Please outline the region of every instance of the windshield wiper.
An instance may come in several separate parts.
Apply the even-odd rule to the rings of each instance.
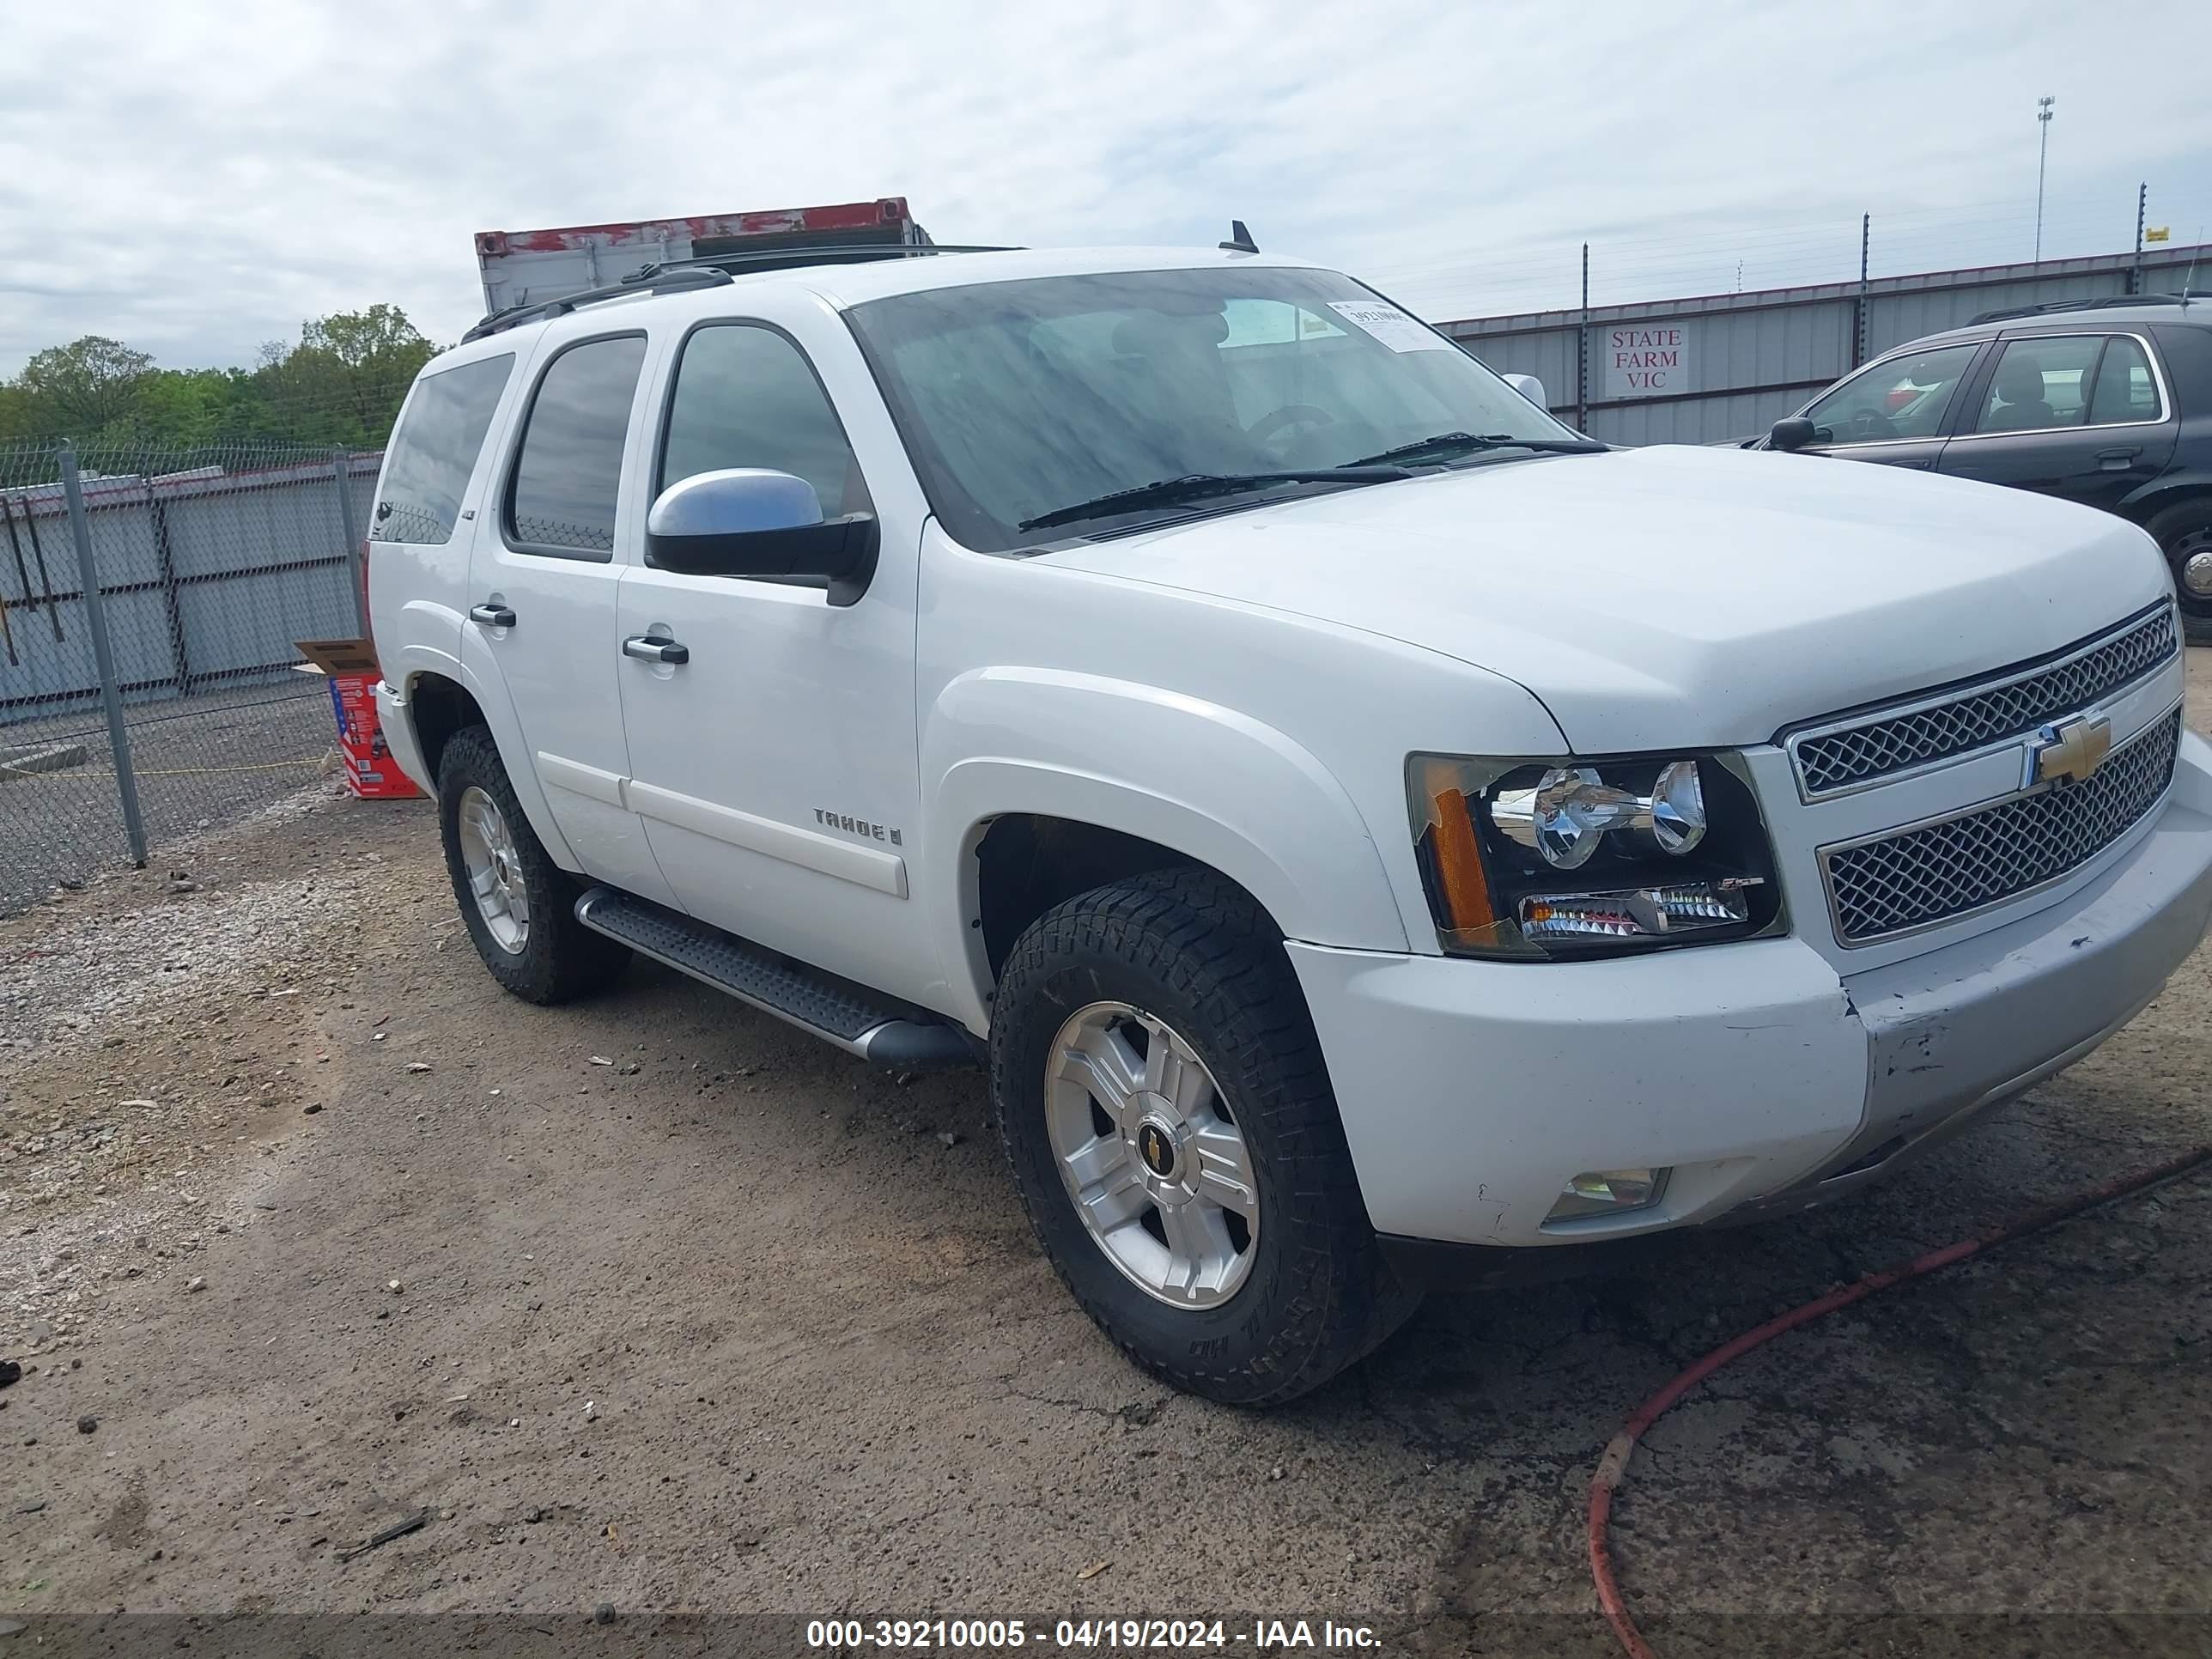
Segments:
[[[1404,466],[1357,462],[1352,465],[1230,474],[1193,473],[1114,491],[1021,521],[1018,528],[1027,531],[1052,527],[1154,506],[1169,506],[1233,495],[1280,484],[1307,483],[1339,483],[1349,485],[1403,480],[1413,476]]]
[[[1353,467],[1425,459],[1433,452],[1439,454],[1504,449],[1522,449],[1541,453],[1600,453],[1609,446],[1589,439],[1523,439],[1506,434],[1479,434],[1456,430],[1409,442],[1345,464]]]

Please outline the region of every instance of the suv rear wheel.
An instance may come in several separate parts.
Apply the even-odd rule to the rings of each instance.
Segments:
[[[1273,1404],[1311,1390],[1358,1359],[1395,1329],[1417,1304],[1385,1268],[1364,1206],[1311,1021],[1279,937],[1242,890],[1206,872],[1169,871],[1109,884],[1067,901],[1041,917],[1015,943],[1000,980],[992,1028],[992,1091],[999,1127],[1022,1199],[1046,1253],[1073,1294],[1125,1353],[1176,1386],[1231,1404]]]
[[[2212,643],[2212,496],[2184,502],[2153,516],[2144,526],[2159,543],[2171,567],[2187,639],[2192,643]]]
[[[492,734],[479,725],[458,732],[447,742],[439,767],[439,820],[447,866],[465,923],[484,964],[507,991],[541,1006],[564,1001],[603,988],[622,974],[630,954],[627,948],[582,926],[573,915],[579,884],[551,860],[520,807]]]

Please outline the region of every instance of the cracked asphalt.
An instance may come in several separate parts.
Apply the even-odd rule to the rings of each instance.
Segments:
[[[1326,1615],[1371,1620],[1395,1653],[1607,1654],[1582,1546],[1583,1497],[1601,1449],[1633,1405],[1703,1351],[1839,1281],[2212,1138],[2212,975],[2200,951],[2149,1010],[2091,1059],[1874,1194],[1824,1213],[1663,1241],[1601,1277],[1502,1294],[1437,1297],[1384,1351],[1316,1397],[1264,1416],[1173,1395],[1122,1362],[1066,1297],[1033,1247],[988,1127],[977,1073],[898,1083],[675,976],[640,967],[617,994],[562,1011],[532,1010],[498,993],[456,926],[427,806],[331,802],[310,815],[239,830],[193,866],[198,893],[127,877],[0,927],[0,971],[27,998],[68,995],[76,930],[146,925],[186,942],[231,906],[301,897],[300,921],[221,969],[106,968],[101,1018],[0,1052],[0,1349],[27,1373],[0,1395],[9,1545],[0,1618],[70,1612],[648,1613]],[[1793,1333],[1718,1376],[1647,1437],[1615,1511],[1613,1547],[1625,1591],[1662,1652],[2204,1652],[2212,1628],[2212,1178],[2200,1174]],[[425,1509],[425,1526],[349,1562],[337,1550]]]

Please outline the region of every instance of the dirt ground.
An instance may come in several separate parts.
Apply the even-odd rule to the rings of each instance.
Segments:
[[[1833,1283],[2212,1138],[2212,958],[2200,951],[2149,1010],[2090,1060],[1881,1189],[1829,1212],[1668,1242],[1607,1276],[1502,1295],[1436,1297],[1382,1352],[1314,1398],[1264,1416],[1173,1395],[1120,1360],[1059,1289],[1019,1217],[972,1072],[901,1084],[672,975],[640,966],[617,995],[553,1012],[499,994],[459,929],[427,806],[348,803],[324,793],[0,927],[0,1350],[26,1373],[0,1394],[0,1622],[97,1613],[518,1614],[542,1632],[605,1608],[621,1630],[665,1613],[1330,1616],[1370,1622],[1392,1653],[1608,1653],[1581,1540],[1584,1490],[1601,1449],[1633,1404],[1699,1352]],[[1651,1433],[1615,1512],[1624,1589],[1663,1652],[2205,1651],[2212,1632],[2212,1178],[2200,1174],[1790,1335],[1721,1375]],[[350,1560],[340,1550],[420,1510],[422,1528]],[[2202,719],[2212,663],[2192,652],[2192,711]]]

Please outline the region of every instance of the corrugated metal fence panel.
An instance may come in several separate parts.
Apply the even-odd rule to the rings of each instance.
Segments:
[[[161,580],[162,573],[153,536],[150,508],[142,491],[135,501],[112,488],[97,494],[88,489],[86,492],[87,515],[96,568],[103,589]],[[59,533],[65,538],[69,533],[67,518],[58,520]],[[71,571],[74,578],[75,561],[72,551]]]
[[[351,637],[359,627],[333,463],[308,462],[252,471],[162,477],[88,478],[86,514],[118,679],[129,701],[140,702],[178,696],[202,686],[275,681],[289,676],[299,639]],[[0,725],[34,720],[99,701],[74,543],[59,495],[33,490],[15,498],[15,528],[26,551],[33,520],[52,582],[62,641],[57,642],[33,568],[32,604],[10,597],[9,620],[17,660],[0,670]],[[352,457],[349,477],[356,534],[368,525],[381,455]],[[16,584],[10,556],[0,589],[12,595]]]
[[[1572,410],[1576,395],[1576,331],[1570,326],[1505,331],[1474,337],[1462,336],[1462,343],[1484,363],[1497,372],[1530,374],[1542,382],[1552,409]]]
[[[104,595],[105,615],[117,676],[126,698],[134,702],[170,698],[179,694],[177,660],[165,593],[158,586],[109,592]],[[97,683],[86,689],[88,698],[97,700]]]
[[[2143,292],[2180,292],[2185,288],[2195,293],[2212,287],[2212,244],[2156,250],[2145,257]]]
[[[9,618],[17,659],[0,673],[0,696],[11,702],[22,700],[24,707],[15,710],[0,702],[0,726],[17,719],[40,718],[76,695],[97,696],[96,683],[87,686],[92,655],[82,603],[75,599],[57,602],[50,608],[42,597],[34,607],[11,604]]]
[[[1869,357],[1875,356],[1925,336],[1966,325],[1972,318],[1987,311],[2123,295],[2126,291],[2123,273],[2088,273],[2057,276],[2024,283],[1993,283],[1870,295],[1869,302]]]
[[[1719,314],[1690,320],[1696,379],[1690,390],[1705,393],[1832,379],[1850,367],[1856,322],[1850,302],[1826,299],[1794,306]]]
[[[288,672],[300,638],[346,638],[357,631],[336,473],[329,466],[231,477],[222,492],[183,484],[164,505],[193,680],[262,670],[273,676]]]
[[[382,456],[354,457],[351,481],[354,507],[352,523],[356,539],[366,537],[371,526]]]
[[[242,569],[330,557],[343,550],[334,476],[246,489],[234,494],[176,497],[165,503],[176,573],[181,578],[204,578]]]
[[[0,675],[0,699],[12,704],[38,699],[14,715],[0,708],[0,720],[42,716],[80,699],[97,700],[99,693],[76,549],[64,506],[58,495],[42,492],[16,500],[16,530],[25,539],[34,525],[52,588],[35,592],[37,609],[11,599],[10,621],[21,661]],[[89,510],[86,518],[103,590],[108,591],[106,617],[118,679],[127,689],[173,679],[173,656],[161,595],[159,566],[148,541],[145,509],[116,506],[119,496],[111,489],[104,510]],[[54,618],[58,620],[62,639],[53,639]]]
[[[1723,392],[1674,402],[1617,404],[1592,410],[1586,427],[1589,435],[1608,442],[1638,447],[1656,444],[1709,444],[1758,435],[1799,406],[1807,396],[1803,392],[1784,391],[1770,392]]]
[[[295,641],[350,637],[356,626],[347,568],[340,564],[313,568],[284,569],[187,586],[179,590],[179,601],[187,637],[192,643],[191,672],[196,681],[218,678],[229,684],[284,678],[292,672]]]

